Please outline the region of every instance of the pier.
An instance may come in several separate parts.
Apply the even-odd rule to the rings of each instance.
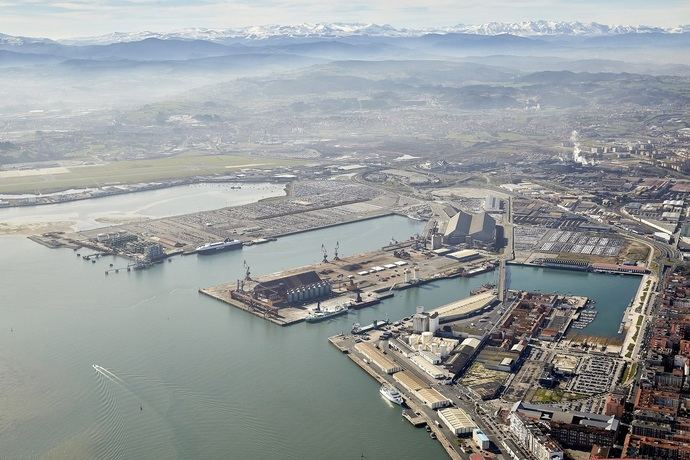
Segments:
[[[286,326],[304,321],[310,312],[319,304],[327,310],[331,307],[345,305],[350,309],[358,309],[377,304],[383,299],[394,296],[396,290],[416,287],[437,280],[469,275],[470,271],[474,274],[482,273],[493,268],[493,256],[487,253],[469,262],[463,262],[428,251],[414,240],[389,246],[383,249],[342,258],[335,254],[332,258],[324,251],[322,262],[284,270],[268,275],[254,277],[248,272],[244,278],[198,290],[203,294],[282,326]],[[313,289],[325,291],[315,293]]]

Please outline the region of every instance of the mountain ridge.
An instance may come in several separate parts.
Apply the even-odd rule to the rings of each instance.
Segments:
[[[143,40],[149,38],[168,39],[201,40],[220,42],[227,40],[264,40],[274,38],[340,38],[358,36],[381,37],[417,37],[433,33],[437,34],[458,33],[481,35],[496,35],[509,34],[519,36],[531,37],[564,35],[569,36],[600,36],[630,34],[657,33],[669,34],[682,33],[690,33],[690,25],[681,25],[669,28],[641,25],[608,25],[592,22],[535,20],[516,22],[493,22],[477,25],[458,24],[454,26],[433,28],[398,28],[388,24],[358,23],[324,23],[289,25],[261,25],[232,29],[189,28],[167,32],[140,31],[131,33],[119,32],[98,36],[58,40],[59,43],[77,45],[90,44],[108,44]]]

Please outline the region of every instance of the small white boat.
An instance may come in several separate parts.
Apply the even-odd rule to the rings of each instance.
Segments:
[[[380,389],[380,394],[389,401],[396,404],[401,405],[403,404],[403,398],[399,391],[393,386],[388,384],[383,384]]]

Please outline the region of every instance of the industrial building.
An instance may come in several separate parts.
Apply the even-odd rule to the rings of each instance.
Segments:
[[[363,355],[373,364],[379,368],[383,372],[389,374],[393,374],[402,370],[401,366],[392,361],[373,345],[366,343],[357,343],[354,348]]]
[[[393,375],[393,379],[403,387],[406,391],[410,393],[414,393],[420,389],[428,387],[428,384],[423,381],[406,370],[401,372],[398,372]]]
[[[466,243],[471,245],[477,243],[484,245],[491,245],[495,242],[496,236],[496,223],[495,219],[485,212],[474,214],[470,214],[460,210],[458,213],[451,217],[446,227],[444,234],[444,243],[452,245]]]
[[[474,260],[482,256],[475,250],[466,249],[464,250],[457,251],[446,254],[446,258],[447,257],[454,259],[460,262],[465,262],[469,261]]]
[[[145,247],[143,255],[145,260],[148,262],[153,262],[158,261],[166,257],[166,253],[165,253],[162,245],[157,243],[151,244]]]
[[[454,321],[472,316],[478,314],[484,310],[491,307],[497,300],[497,296],[491,291],[487,291],[451,303],[438,308],[432,311],[438,314],[441,323]]]
[[[415,314],[413,317],[413,330],[416,334],[420,334],[426,332],[435,333],[439,328],[440,319],[438,313],[428,313],[424,311],[422,306],[418,306]]]
[[[463,410],[459,408],[446,408],[438,411],[439,417],[448,428],[452,432],[457,436],[469,434],[476,430],[477,426],[468,414]]]
[[[415,355],[409,359],[421,370],[430,376],[435,379],[441,379],[446,378],[450,376],[447,371],[442,368],[435,365],[431,363],[423,357],[419,355]]]
[[[504,211],[504,203],[501,199],[494,195],[490,195],[486,197],[484,204],[484,211],[491,213],[500,213]]]
[[[321,279],[315,271],[308,271],[306,272],[273,279],[268,281],[259,282],[253,289],[253,297],[274,307],[278,307],[291,304],[297,304],[316,300],[330,296],[331,292],[331,288],[330,283]]]
[[[417,398],[424,404],[432,409],[436,409],[448,406],[452,404],[451,400],[442,395],[441,393],[436,390],[432,388],[421,388],[414,393]]]

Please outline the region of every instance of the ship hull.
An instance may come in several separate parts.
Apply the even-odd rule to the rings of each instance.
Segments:
[[[240,249],[243,247],[242,243],[237,243],[237,244],[215,247],[199,249],[196,251],[198,255],[210,255],[222,252]]]
[[[327,320],[328,319],[343,315],[347,313],[349,311],[346,309],[340,311],[321,316],[309,316],[304,320],[309,323],[314,323]]]
[[[391,395],[386,391],[382,388],[380,391],[381,396],[383,397],[390,402],[398,405],[402,405],[403,404],[403,400],[402,396],[399,396],[395,397]]]

